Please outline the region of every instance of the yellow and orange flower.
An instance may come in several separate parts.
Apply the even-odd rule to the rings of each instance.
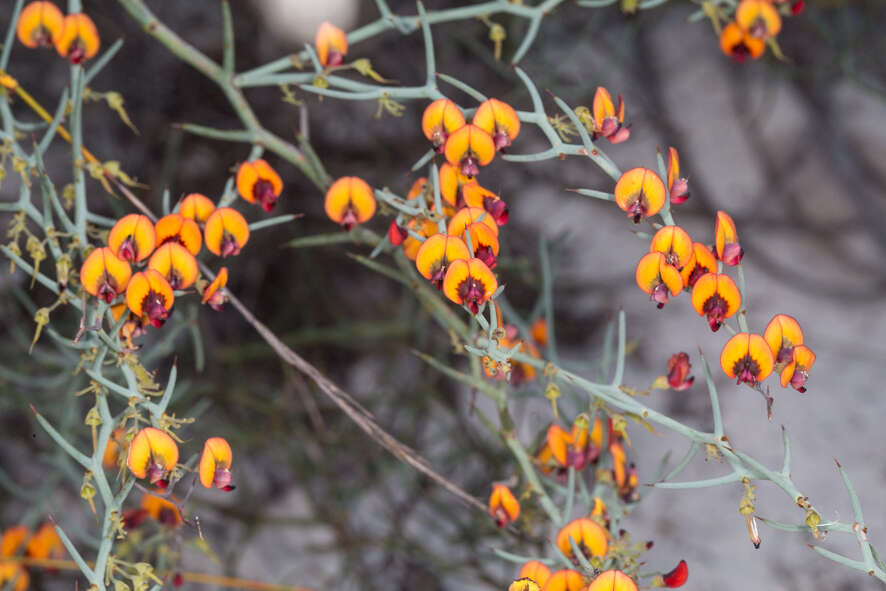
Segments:
[[[475,222],[466,227],[465,232],[470,238],[474,256],[480,260],[488,266],[490,270],[497,266],[497,258],[500,248],[500,246],[498,238],[488,225],[479,222]]]
[[[86,259],[81,267],[80,274],[80,281],[85,291],[109,303],[118,295],[124,292],[130,280],[132,273],[129,263],[117,257],[109,247],[95,248]]]
[[[504,527],[510,523],[516,521],[520,513],[520,505],[508,487],[503,484],[494,484],[492,492],[489,499],[489,513],[493,518],[499,527]]]
[[[126,289],[126,303],[132,313],[140,318],[144,318],[154,326],[158,328],[162,326],[171,313],[174,302],[174,294],[172,288],[164,276],[156,270],[148,269],[132,276]]]
[[[17,35],[20,42],[28,48],[47,47],[52,47],[60,35],[64,26],[64,16],[60,9],[51,1],[33,1],[22,9],[17,24]]]
[[[781,18],[777,10],[770,0],[741,0],[735,12],[735,22],[753,38],[765,41],[779,33],[782,24]]]
[[[508,591],[541,591],[542,587],[532,579],[525,577],[513,581],[508,587]]]
[[[475,180],[465,184],[462,188],[461,193],[465,205],[471,207],[482,208],[490,215],[497,225],[502,226],[507,223],[509,216],[509,210],[505,201],[500,198],[500,196],[481,186]]]
[[[708,247],[702,243],[693,242],[693,252],[688,263],[680,270],[682,280],[686,289],[692,288],[700,277],[706,273],[717,273],[717,259]]]
[[[225,287],[228,279],[228,269],[222,266],[215,278],[203,291],[202,300],[202,304],[209,304],[213,310],[220,311],[223,305],[227,300],[224,294],[221,290]]]
[[[586,466],[597,461],[602,447],[603,428],[601,417],[595,417],[592,430],[589,432],[588,416],[580,414],[575,420],[570,431],[566,431],[558,425],[552,424],[548,429],[546,439],[537,457],[542,471],[549,474],[555,468],[561,473],[572,467],[580,471]]]
[[[202,237],[200,228],[194,220],[186,217],[178,213],[173,213],[160,218],[155,225],[156,238],[156,242],[158,246],[162,245],[168,242],[174,242],[182,244],[189,252],[195,256],[199,253],[202,245]]]
[[[148,217],[140,214],[129,214],[117,221],[111,229],[108,235],[108,247],[121,259],[128,262],[141,261],[150,256],[154,249],[157,241],[154,225]]]
[[[267,212],[272,211],[282,191],[283,183],[278,173],[263,159],[257,159],[253,161],[243,162],[238,169],[236,180],[237,189],[241,197],[250,203],[257,203]]]
[[[563,554],[577,563],[570,541],[570,537],[574,541],[577,548],[589,559],[594,556],[605,557],[608,547],[607,533],[601,526],[589,518],[579,518],[570,522],[559,531],[556,538],[556,544]]]
[[[471,178],[479,174],[479,167],[488,165],[494,158],[496,150],[494,140],[490,134],[473,124],[467,124],[450,134],[446,141],[443,152],[447,161],[458,169],[464,175]]]
[[[669,192],[669,200],[672,205],[676,205],[684,203],[690,196],[688,189],[688,179],[680,177],[680,169],[679,156],[677,150],[673,147],[668,147],[667,177],[667,184]]]
[[[28,528],[23,525],[10,526],[5,530],[0,538],[0,557],[8,557],[16,555],[21,547],[25,544],[30,534]]]
[[[95,56],[100,46],[100,40],[97,28],[90,17],[83,13],[65,15],[61,32],[55,39],[55,47],[59,55],[75,64],[79,64]]]
[[[198,267],[196,259],[187,248],[177,242],[167,242],[156,250],[149,260],[148,269],[152,269],[160,273],[167,281],[173,290],[184,290],[194,284],[198,275]]]
[[[673,296],[677,296],[683,289],[682,279],[678,270],[667,263],[666,256],[659,252],[650,252],[643,256],[638,263],[636,270],[636,281],[639,287],[650,296],[650,300],[656,303],[659,309],[669,302],[668,291]]]
[[[463,188],[474,181],[470,177],[463,174],[458,167],[445,161],[440,167],[439,172],[439,181],[441,196],[448,204],[459,209],[465,205],[465,199],[463,193]]]
[[[776,314],[768,324],[762,336],[768,344],[775,358],[776,365],[782,366],[793,361],[793,348],[804,343],[804,338],[802,330],[797,320],[791,316],[784,314]]]
[[[201,484],[206,488],[215,487],[225,491],[234,490],[231,480],[232,449],[224,438],[218,437],[211,437],[205,443],[199,466],[199,476]]]
[[[742,63],[749,57],[752,59],[757,59],[765,52],[765,42],[762,40],[751,35],[739,25],[735,22],[731,20],[722,30],[720,37],[720,47],[724,54],[732,58],[735,62]]]
[[[27,591],[30,580],[28,572],[20,563],[11,561],[0,561],[0,588],[6,589],[9,588],[13,591]]]
[[[233,208],[223,207],[215,210],[207,220],[204,230],[205,241],[208,250],[217,256],[225,257],[239,254],[241,250],[248,241],[250,234],[249,227],[244,217]]]
[[[108,469],[117,469],[121,451],[125,454],[128,450],[128,445],[125,440],[123,427],[116,427],[112,432],[106,446],[102,461],[102,465]]]
[[[551,575],[551,572],[548,566],[537,560],[532,560],[523,564],[518,575],[518,579],[526,578],[531,580],[538,584],[540,587],[544,587]]]
[[[621,499],[627,503],[636,502],[639,498],[639,493],[638,489],[639,483],[637,471],[633,463],[628,464],[626,452],[620,438],[612,437],[609,449],[613,464],[612,475],[616,485],[616,491]]]
[[[472,258],[468,260],[462,259],[454,260],[448,266],[443,280],[442,289],[445,296],[452,302],[468,307],[473,314],[478,314],[480,306],[486,303],[495,292],[498,286],[496,277],[485,263],[478,258]]]
[[[407,229],[420,237],[425,238],[435,235],[438,231],[438,227],[437,223],[424,219],[420,220],[413,218],[407,224]],[[402,247],[405,255],[409,260],[415,261],[419,250],[423,242],[409,234],[402,243]]]
[[[43,524],[30,538],[27,543],[26,551],[29,556],[41,559],[62,559],[65,555],[65,549],[55,527],[52,523],[47,522]]]
[[[636,224],[643,218],[654,215],[660,211],[665,202],[666,190],[661,178],[651,169],[636,167],[625,172],[618,180],[614,189],[616,203]]]
[[[448,268],[451,263],[458,260],[467,260],[471,259],[471,254],[464,241],[457,237],[444,234],[434,234],[425,240],[418,249],[415,260],[418,272],[424,277],[432,282],[438,289],[442,290],[445,276]]]
[[[138,432],[130,444],[127,460],[127,464],[130,471],[137,479],[148,478],[150,483],[164,488],[168,483],[168,477],[171,471],[175,468],[178,461],[179,453],[178,447],[172,437],[162,430],[152,427],[145,427]]]
[[[693,252],[693,243],[689,235],[685,230],[678,226],[664,226],[656,232],[651,241],[650,248],[650,252],[659,252],[665,255],[666,263],[679,270],[689,263]]]
[[[364,223],[373,217],[376,210],[376,201],[371,187],[362,179],[358,177],[342,177],[335,181],[328,190],[325,197],[325,210],[329,218],[342,226],[349,232],[354,225]]]
[[[588,516],[607,530],[609,526],[610,521],[606,504],[600,497],[593,497],[593,503],[592,508]]]
[[[707,273],[699,278],[694,285],[691,298],[693,306],[699,315],[706,316],[712,331],[716,332],[722,325],[724,321],[738,312],[741,304],[741,295],[734,281],[727,274]]]
[[[608,570],[599,574],[591,583],[585,591],[638,591],[638,587],[631,577],[619,570]]]
[[[163,525],[173,528],[177,528],[183,524],[183,519],[177,506],[169,500],[153,494],[146,493],[142,496],[141,507],[145,514]]]
[[[630,126],[623,126],[624,114],[624,102],[619,94],[617,107],[614,105],[610,94],[605,87],[597,87],[592,106],[593,111],[594,127],[593,140],[601,136],[606,138],[613,144],[621,143],[630,137]]]
[[[573,570],[560,570],[551,574],[549,579],[542,589],[542,591],[582,591],[585,587],[585,582],[583,577],[580,572]]]
[[[341,65],[343,62],[348,50],[348,43],[346,34],[339,28],[324,20],[318,28],[315,38],[315,46],[320,63],[324,67],[332,67]]]
[[[548,342],[548,325],[546,319],[543,317],[539,317],[530,325],[530,334],[532,338],[539,347],[546,347]]]
[[[477,109],[472,119],[472,124],[483,130],[491,136],[497,151],[504,151],[518,135],[520,130],[520,121],[516,111],[509,105],[493,97],[483,102]]]
[[[799,345],[793,348],[792,359],[790,363],[786,364],[780,373],[780,382],[783,387],[787,387],[789,383],[794,389],[801,393],[805,393],[806,389],[805,385],[808,378],[808,374],[815,361],[816,357],[813,351],[804,345]]]
[[[718,211],[715,227],[715,248],[718,259],[727,265],[732,266],[740,264],[743,254],[743,250],[738,242],[736,226],[732,218],[726,213],[722,211]]]
[[[449,135],[464,126],[466,122],[461,110],[455,103],[448,99],[441,98],[430,103],[423,113],[421,126],[425,136],[433,145],[436,152],[441,154]]]
[[[723,370],[728,377],[736,379],[738,384],[747,383],[752,386],[768,377],[774,368],[774,356],[767,343],[762,336],[756,334],[738,333],[729,339],[722,350],[720,362]]]
[[[185,196],[182,200],[179,207],[178,213],[184,217],[193,220],[201,225],[205,223],[210,215],[215,211],[216,207],[212,200],[200,193],[192,193]]]

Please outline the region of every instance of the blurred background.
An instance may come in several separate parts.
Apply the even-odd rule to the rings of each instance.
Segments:
[[[543,21],[538,38],[521,65],[537,84],[574,105],[589,105],[598,84],[625,98],[632,136],[624,145],[600,145],[621,168],[655,165],[655,147],[677,146],[693,197],[675,215],[696,241],[712,242],[715,211],[725,209],[736,221],[745,256],[751,330],[761,331],[776,312],[796,316],[818,358],[805,395],[776,387],[773,419],[769,423],[761,397],[717,374],[727,433],[735,446],[773,467],[781,463],[781,424],[792,434],[795,482],[827,519],[853,520],[834,460],[844,464],[861,496],[871,541],[886,549],[886,462],[880,429],[886,406],[881,387],[886,350],[886,230],[886,62],[886,5],[879,1],[809,1],[802,16],[786,20],[778,40],[787,59],[735,64],[722,54],[709,22],[686,22],[697,5],[675,0],[646,13],[626,17],[615,7],[584,10],[567,1]],[[182,531],[186,568],[320,589],[505,589],[518,569],[493,555],[493,548],[546,556],[548,549],[509,536],[401,463],[363,435],[305,379],[284,365],[231,308],[216,313],[181,306],[174,319],[177,337],[154,347],[149,364],[163,381],[176,355],[181,377],[172,411],[200,418],[188,432],[194,438],[224,434],[235,448],[235,493],[196,495],[195,507],[216,562],[194,549],[194,531]],[[323,213],[323,196],[293,167],[271,155],[286,185],[276,213],[305,213],[301,220],[255,234],[245,257],[229,260],[231,290],[286,342],[364,404],[383,427],[428,458],[434,467],[473,495],[486,499],[491,482],[513,474],[514,461],[477,420],[472,392],[442,377],[410,353],[411,347],[464,367],[465,358],[452,356],[449,337],[424,313],[410,292],[345,256],[365,246],[282,249],[289,239],[336,230]],[[701,381],[698,346],[715,362],[726,336],[711,333],[683,296],[659,312],[634,283],[634,266],[646,248],[615,206],[565,191],[576,186],[610,191],[612,182],[587,160],[575,158],[519,165],[496,160],[481,181],[509,202],[512,217],[503,231],[499,276],[517,309],[528,315],[540,292],[538,239],[550,241],[555,266],[555,331],[565,364],[588,369],[598,362],[605,330],[620,307],[626,310],[632,351],[625,383],[643,389],[664,372],[670,354],[686,350]],[[248,147],[187,136],[170,125],[184,122],[233,129],[238,123],[219,89],[143,33],[114,1],[85,1],[106,46],[122,37],[124,48],[91,87],[122,92],[137,137],[101,102],[85,109],[87,146],[151,187],[140,194],[155,211],[167,186],[174,198],[196,190],[217,199],[233,166],[248,156]],[[41,342],[29,358],[33,307],[52,301],[20,273],[0,276],[0,333],[4,338],[0,382],[0,527],[50,514],[86,541],[95,524],[78,494],[81,477],[35,425],[28,403],[89,442],[80,420],[91,401],[70,402],[71,392],[86,385],[56,359],[51,343]],[[667,571],[685,557],[692,573],[685,589],[876,589],[876,581],[816,556],[803,536],[761,527],[762,547],[754,551],[738,511],[740,485],[689,491],[640,490],[644,500],[624,522],[635,538],[656,540],[645,570]],[[323,100],[298,92],[308,107],[312,144],[332,176],[357,175],[403,195],[412,183],[408,168],[427,148],[419,127],[424,102],[408,102],[402,117],[375,117],[377,104]],[[349,30],[378,18],[374,2],[364,1],[259,0],[233,3],[239,71],[300,50],[323,19]],[[492,59],[487,26],[476,20],[434,27],[438,69],[524,110],[530,101],[507,62],[525,31],[525,21],[498,16],[508,32],[501,63]],[[379,74],[406,84],[420,83],[424,74],[420,35],[390,32],[352,47],[347,58],[368,57]],[[220,14],[215,0],[150,3],[160,19],[212,58],[221,59]],[[17,48],[9,71],[43,104],[54,105],[68,78],[67,65],[48,53]],[[697,428],[711,428],[708,395],[699,384],[685,392],[654,392],[650,404]],[[294,138],[299,112],[273,87],[246,92],[263,123],[284,138]],[[526,445],[552,420],[541,383],[516,390],[513,409]],[[647,482],[668,449],[679,459],[687,445],[675,436],[631,430],[641,482]],[[797,524],[804,516],[779,489],[762,483],[757,513]],[[58,186],[70,179],[70,148],[60,143],[46,163]],[[131,210],[91,183],[90,209],[113,217]],[[728,469],[699,457],[682,476],[687,479],[716,477]],[[32,574],[32,588],[71,587],[70,574]],[[547,146],[527,125],[512,153],[534,152]],[[74,335],[77,318],[70,312],[52,319],[60,333]],[[855,540],[833,536],[826,546],[856,556]],[[18,195],[17,175],[9,174],[0,191],[3,201]],[[414,3],[389,0],[392,11],[414,15]],[[12,1],[0,0],[0,23],[5,27]],[[453,89],[451,98],[468,107],[472,100]],[[383,232],[388,220],[376,218],[369,227]],[[428,11],[458,3],[428,1]]]

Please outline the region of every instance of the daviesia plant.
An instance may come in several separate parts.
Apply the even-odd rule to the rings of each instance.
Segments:
[[[720,369],[739,385],[761,393],[771,413],[770,378],[803,394],[816,358],[790,308],[778,311],[768,324],[750,327],[739,230],[728,212],[719,211],[702,236],[691,236],[675,219],[675,208],[689,200],[692,188],[674,147],[622,170],[601,148],[642,136],[625,118],[630,100],[597,85],[591,104],[573,107],[552,94],[558,115],[550,115],[530,75],[516,65],[535,41],[542,20],[560,0],[529,4],[501,0],[427,12],[420,3],[414,16],[399,16],[379,0],[380,19],[350,34],[327,22],[319,26],[313,46],[242,74],[235,71],[233,22],[227,0],[221,0],[225,46],[221,65],[199,52],[154,16],[141,0],[117,0],[141,27],[223,89],[244,129],[220,130],[189,123],[181,128],[202,137],[247,145],[219,198],[189,191],[175,204],[166,193],[162,211],[151,211],[135,194],[138,184],[114,162],[103,162],[84,145],[82,118],[87,85],[116,54],[120,41],[100,55],[100,31],[74,0],[65,15],[52,1],[16,2],[9,35],[27,49],[52,48],[71,63],[71,79],[53,116],[15,81],[8,42],[0,58],[4,155],[21,178],[19,200],[2,204],[13,215],[4,255],[57,299],[36,312],[35,343],[45,330],[55,346],[74,353],[89,385],[78,394],[95,401],[83,420],[93,436],[89,450],[71,441],[34,408],[36,420],[83,473],[80,494],[100,520],[99,544],[88,557],[81,539],[49,520],[32,533],[30,525],[8,524],[0,546],[0,581],[23,591],[40,560],[68,555],[93,589],[144,589],[187,580],[174,542],[187,535],[204,540],[198,517],[189,501],[198,481],[205,489],[234,490],[233,449],[224,436],[210,437],[200,446],[187,435],[193,420],[170,413],[178,370],[174,364],[164,386],[147,367],[146,335],[158,336],[188,322],[177,310],[199,300],[204,314],[228,314],[229,302],[287,362],[306,374],[369,435],[505,531],[502,547],[518,537],[551,541],[543,555],[525,555],[499,547],[496,557],[519,565],[501,587],[516,591],[621,591],[685,585],[690,570],[686,561],[658,568],[651,541],[632,539],[626,517],[643,496],[641,484],[674,489],[732,484],[752,542],[759,546],[754,481],[772,481],[803,511],[798,523],[765,523],[820,539],[829,531],[855,535],[863,552],[860,561],[815,545],[820,555],[886,581],[886,568],[867,538],[858,497],[841,466],[839,470],[853,502],[854,523],[828,522],[791,480],[789,438],[784,432],[785,461],[773,470],[733,447],[725,432],[712,373],[703,355],[697,358],[705,384],[695,384],[690,353],[670,350],[659,362],[665,373],[641,390],[625,385],[626,314],[619,314],[607,381],[593,382],[560,364],[557,354],[549,254],[542,243],[540,307],[526,319],[508,304],[503,242],[513,204],[490,188],[502,185],[490,167],[576,156],[587,158],[610,178],[606,185],[573,190],[623,210],[625,227],[641,240],[635,255],[613,255],[612,265],[634,270],[637,285],[663,314],[688,303],[702,319],[697,329],[721,331]],[[286,162],[312,183],[335,232],[292,240],[293,248],[347,242],[373,248],[356,260],[412,291],[447,335],[464,365],[419,354],[431,367],[494,401],[499,423],[483,416],[482,423],[514,459],[490,477],[488,490],[465,492],[391,437],[333,383],[286,346],[230,292],[240,281],[219,259],[260,256],[248,244],[253,231],[294,221],[296,215],[265,216],[286,199]],[[281,87],[286,101],[296,102],[293,88],[331,100],[378,100],[379,112],[402,116],[405,100],[421,101],[422,115],[414,121],[414,133],[429,143],[412,166],[390,178],[363,179],[348,169],[332,179],[303,133],[295,146],[264,128],[241,90],[253,86]],[[511,59],[532,109],[525,110],[435,70],[433,24],[479,18],[488,26],[495,57],[500,57],[506,30],[490,18],[510,15],[531,25]],[[776,40],[783,18],[801,13],[802,1],[703,2],[699,15],[708,17],[725,53],[737,60],[761,57],[767,45],[780,56]],[[398,86],[381,76],[356,43],[389,29],[422,33],[427,80],[419,86]],[[684,459],[657,472],[636,465],[629,424],[669,429],[689,441]],[[638,394],[706,389],[712,405],[713,431],[687,426],[645,404]],[[517,432],[510,402],[516,390],[550,400],[550,416],[539,433]],[[59,192],[45,170],[44,155],[63,141],[73,146],[72,183]],[[674,481],[701,449],[732,468],[727,475],[694,482]],[[11,108],[29,109],[46,121],[38,144],[23,143]],[[116,220],[97,215],[90,209],[104,197],[99,189],[126,197],[132,210]],[[75,335],[58,334],[49,320],[64,310],[80,317]],[[524,152],[520,142],[528,126],[540,131],[550,147],[535,153]],[[416,175],[404,197],[391,190],[403,172]],[[563,387],[582,395],[577,409],[559,398]],[[621,0],[627,13],[662,3]],[[461,103],[441,90],[442,81],[470,99]],[[617,0],[578,0],[580,6],[601,7]],[[113,98],[115,109],[130,127],[121,98]],[[159,534],[145,538],[140,531],[153,522]],[[39,263],[52,256],[55,276]],[[134,487],[141,493],[138,505],[128,500]]]

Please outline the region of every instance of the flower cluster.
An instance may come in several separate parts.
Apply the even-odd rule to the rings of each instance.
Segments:
[[[143,427],[134,437],[128,445],[126,464],[131,474],[139,479],[147,479],[153,485],[162,490],[169,486],[171,475],[178,465],[179,452],[178,446],[172,436],[165,431],[154,427]],[[206,488],[218,488],[225,491],[233,490],[230,468],[232,463],[232,451],[227,441],[219,437],[212,437],[205,442],[198,469],[199,482]]]
[[[741,290],[735,280],[724,272],[725,267],[739,267],[744,254],[734,221],[726,212],[718,211],[715,223],[713,245],[694,241],[684,229],[676,225],[653,225],[658,228],[650,240],[649,251],[640,258],[635,273],[637,284],[660,309],[685,290],[690,292],[692,306],[700,316],[705,317],[712,331],[717,332],[729,318],[740,314],[740,326],[744,325]],[[753,386],[764,380],[776,368],[780,373],[782,386],[790,385],[804,393],[808,372],[815,360],[815,354],[804,344],[799,324],[789,316],[780,313],[770,323],[765,332],[769,337],[730,330],[733,334],[724,347],[721,356],[721,368],[730,377]],[[667,169],[668,187],[654,170],[639,167],[626,171],[617,181],[614,191],[615,201],[634,222],[661,212],[666,203],[675,205],[683,202],[688,195],[688,181],[679,177],[679,157],[675,148],[669,148]],[[688,371],[688,356],[685,361],[673,358],[669,365],[668,383],[674,388],[689,387],[684,377]]]
[[[47,0],[38,0],[28,4],[20,13],[16,29],[18,38],[22,44],[29,48],[54,47],[60,56],[76,65],[95,56],[100,46],[100,40],[97,28],[90,17],[84,13],[64,15],[55,4]]]
[[[23,525],[18,525],[7,528],[0,538],[0,587],[14,591],[24,591],[29,587],[30,577],[26,568],[19,562],[13,559],[22,553],[29,558],[38,559],[62,559],[65,555],[65,549],[53,523],[45,522],[33,533]]]

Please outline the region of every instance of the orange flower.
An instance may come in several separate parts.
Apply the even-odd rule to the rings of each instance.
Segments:
[[[683,289],[682,278],[676,268],[667,264],[665,255],[659,252],[650,252],[642,257],[638,263],[636,270],[636,281],[639,287],[650,296],[650,300],[656,302],[658,309],[662,308],[669,301],[668,292],[673,296],[677,296]]]
[[[85,291],[109,303],[118,295],[124,292],[130,280],[132,274],[130,264],[118,258],[109,247],[95,248],[86,259],[81,267],[80,274],[80,281]]]
[[[487,189],[481,186],[475,181],[470,181],[463,186],[461,192],[465,205],[472,207],[484,209],[492,218],[498,226],[506,225],[509,217],[509,210],[506,203],[498,195]]]
[[[479,307],[487,302],[494,293],[498,287],[496,277],[485,263],[477,257],[469,260],[461,259],[453,261],[447,268],[443,282],[442,289],[444,295],[454,303],[467,306],[474,315],[479,314]]]
[[[705,273],[717,273],[717,261],[715,256],[707,246],[698,242],[694,242],[692,255],[689,261],[680,271],[681,277],[686,288],[689,289],[693,287],[698,279]]]
[[[480,259],[491,269],[495,268],[500,247],[498,239],[498,228],[491,216],[484,210],[479,208],[467,207],[458,211],[450,221],[447,230],[448,234],[465,239],[465,235],[469,235],[474,256]]]
[[[128,451],[128,446],[125,442],[123,427],[116,427],[112,432],[105,449],[103,456],[102,465],[108,469],[113,469],[117,468],[121,450]]]
[[[497,238],[499,231],[498,226],[492,218],[484,209],[475,207],[466,207],[461,209],[453,216],[448,225],[447,230],[448,234],[454,236],[461,236],[469,225],[477,222],[485,224]]]
[[[145,427],[138,432],[130,444],[127,461],[128,468],[136,478],[148,478],[150,483],[165,488],[168,482],[167,477],[177,464],[179,455],[178,447],[172,437],[162,430],[152,427]]]
[[[616,488],[620,498],[624,501],[630,503],[639,500],[638,486],[639,484],[637,472],[633,463],[628,464],[625,450],[619,438],[614,438],[610,445],[610,453],[612,457],[613,465],[613,478],[616,484]]]
[[[665,255],[666,263],[677,269],[680,269],[689,263],[693,252],[693,243],[689,235],[685,230],[678,226],[664,226],[656,232],[651,241],[650,248],[650,252],[660,252]]]
[[[549,454],[552,459],[556,461],[557,467],[563,472],[571,466],[580,471],[589,464],[596,462],[599,456],[602,444],[602,422],[599,416],[594,419],[593,431],[588,433],[588,417],[582,414],[577,417],[573,423],[572,429],[568,432],[558,425],[554,424],[549,427],[546,438],[545,446],[548,450],[546,454],[539,453],[540,456]]]
[[[222,267],[219,271],[214,280],[204,289],[202,297],[202,304],[208,303],[213,310],[220,311],[227,298],[220,290],[226,286],[228,275],[228,271],[226,267]]]
[[[606,137],[613,144],[621,143],[629,138],[630,132],[630,126],[623,126],[624,114],[624,102],[619,94],[617,108],[613,103],[611,96],[607,89],[603,87],[598,87],[595,93],[592,106],[593,110],[594,127],[593,140],[600,136]]]
[[[734,281],[726,274],[707,273],[697,280],[692,291],[692,304],[699,315],[706,316],[712,331],[716,332],[727,318],[731,317],[739,310],[741,303],[741,295]]]
[[[801,393],[806,393],[805,384],[808,378],[808,373],[815,361],[816,357],[813,351],[804,345],[799,345],[793,348],[792,361],[784,366],[780,373],[780,382],[783,388],[789,384],[796,390]]]
[[[677,150],[669,146],[668,151],[667,176],[667,184],[669,191],[669,200],[672,205],[676,205],[684,203],[690,196],[688,189],[688,180],[680,177],[680,171],[679,156]]]
[[[802,330],[796,319],[786,314],[778,314],[772,318],[764,331],[763,336],[775,357],[775,364],[781,366],[790,363],[793,359],[793,348],[804,343],[804,338]]]
[[[239,167],[236,179],[236,183],[240,196],[250,203],[258,202],[266,212],[272,211],[282,191],[283,185],[282,179],[274,169],[263,159],[257,159],[250,162],[243,162]]]
[[[688,354],[684,352],[672,355],[668,361],[667,383],[674,391],[686,391],[694,382],[694,376],[688,376],[691,369],[691,365]]]
[[[765,41],[777,34],[781,28],[781,18],[777,10],[769,0],[741,0],[735,12],[735,22],[753,38]]]
[[[418,272],[424,277],[432,282],[437,288],[442,290],[445,276],[450,263],[459,260],[467,260],[471,258],[471,254],[466,245],[459,237],[442,234],[435,234],[426,239],[419,248],[415,259]]]
[[[576,562],[571,543],[570,538],[574,541],[577,548],[589,559],[593,556],[605,557],[608,547],[606,531],[598,524],[588,518],[579,518],[572,521],[562,528],[556,536],[556,545],[564,555]]]
[[[676,567],[669,572],[661,575],[661,582],[662,586],[670,588],[677,588],[682,586],[688,579],[688,575],[689,573],[687,564],[685,560],[681,560]]]
[[[503,527],[512,522],[516,521],[520,513],[520,507],[518,502],[508,487],[502,484],[494,484],[492,492],[489,499],[489,512],[499,527]]]
[[[108,246],[119,258],[125,261],[141,261],[150,256],[154,249],[157,241],[154,225],[148,217],[140,214],[129,214],[117,221],[111,229],[108,235]]]
[[[25,568],[20,564],[16,562],[6,561],[0,561],[0,588],[5,589],[9,588],[13,591],[26,591],[29,585],[29,576]],[[9,587],[10,583],[13,586]]]
[[[621,209],[626,212],[628,217],[638,224],[643,217],[652,216],[659,212],[664,205],[666,192],[664,184],[659,176],[651,169],[636,167],[624,173],[617,182],[614,190],[616,202]]]
[[[180,203],[178,213],[185,218],[193,220],[199,224],[205,224],[206,221],[216,208],[215,204],[209,198],[202,194],[198,193],[191,193],[184,197]]]
[[[723,29],[720,36],[720,46],[723,53],[730,57],[736,62],[741,63],[745,61],[749,56],[753,59],[759,58],[763,53],[765,49],[765,42],[758,38],[752,36],[734,21],[728,23]]]
[[[485,100],[477,109],[471,123],[483,130],[493,138],[494,146],[497,151],[504,151],[518,135],[520,130],[520,121],[516,112],[510,105],[494,98]]]
[[[54,3],[47,1],[34,1],[24,7],[19,16],[17,24],[17,35],[22,44],[29,48],[46,47],[51,47],[59,37],[64,25],[64,16]]]
[[[363,180],[357,177],[342,177],[335,181],[328,190],[325,197],[325,210],[329,218],[340,224],[349,232],[354,225],[366,222],[372,218],[376,210],[376,201],[371,187]]]
[[[182,244],[189,252],[195,256],[199,253],[202,243],[202,237],[200,229],[196,222],[178,213],[173,213],[160,218],[155,225],[156,238],[157,246],[162,245],[168,242],[176,242]]]
[[[61,32],[55,39],[55,47],[59,55],[75,64],[79,64],[95,56],[100,46],[100,38],[96,27],[90,17],[82,13],[65,15]]]
[[[427,106],[422,117],[422,130],[426,138],[431,141],[437,153],[442,153],[446,141],[450,134],[464,126],[466,122],[464,117],[458,106],[450,100],[441,98],[434,101]]]
[[[542,587],[547,583],[551,575],[550,569],[543,563],[537,560],[533,560],[527,562],[522,566],[517,579],[522,579],[527,578],[533,581]]]
[[[495,144],[491,135],[482,129],[472,124],[467,124],[452,133],[446,141],[443,152],[448,162],[458,168],[462,174],[470,178],[476,176],[479,172],[479,167],[488,165],[493,159],[495,154]]]
[[[440,167],[439,172],[439,181],[441,196],[445,201],[456,208],[462,208],[465,204],[465,200],[463,194],[463,188],[474,181],[468,176],[462,174],[457,166],[456,166],[445,161]]]
[[[584,577],[578,571],[572,570],[559,570],[552,574],[541,591],[582,591],[585,587]]]
[[[174,294],[172,288],[163,275],[154,269],[147,269],[146,271],[137,273],[131,278],[126,291],[126,302],[131,312],[140,318],[144,317],[156,328],[161,327],[170,314],[174,301]]]
[[[225,257],[238,254],[248,241],[250,234],[247,222],[239,212],[231,208],[223,207],[215,210],[207,220],[204,230],[205,241],[208,250],[218,256]]]
[[[211,437],[205,443],[199,466],[199,476],[201,484],[206,488],[215,487],[225,491],[229,491],[235,489],[231,482],[231,474],[230,469],[232,462],[232,451],[227,441],[220,437]]]
[[[64,546],[61,539],[58,534],[54,525],[50,523],[44,523],[34,534],[28,541],[26,551],[28,555],[35,558],[44,559],[48,558],[57,559],[63,558],[65,554]]]
[[[8,557],[16,555],[19,549],[25,542],[29,535],[29,530],[23,525],[16,525],[5,530],[0,538],[0,557]]]
[[[155,251],[148,264],[148,269],[152,269],[160,273],[167,281],[173,290],[184,290],[191,286],[196,280],[198,273],[197,261],[187,248],[178,243],[172,242],[166,242]]]
[[[745,382],[752,386],[768,377],[774,366],[774,357],[768,345],[762,336],[756,334],[738,333],[729,339],[722,350],[721,357],[721,367],[728,377],[737,379],[738,384]]]
[[[316,33],[315,40],[315,46],[320,63],[324,67],[332,67],[341,65],[343,62],[348,50],[348,43],[346,35],[342,30],[328,22],[324,21],[319,27]]]
[[[183,519],[177,506],[171,501],[156,495],[148,493],[144,493],[140,505],[145,514],[163,525],[174,528],[178,527],[183,524]]]
[[[740,264],[743,254],[743,250],[738,241],[736,228],[731,216],[722,211],[718,211],[715,228],[715,244],[717,257],[726,265],[733,266]]]
[[[619,570],[608,570],[601,573],[591,582],[586,591],[638,591],[638,587],[631,577]]]
[[[543,316],[534,321],[530,327],[530,334],[533,340],[541,347],[546,347],[548,342],[548,327],[546,319]]]
[[[592,518],[596,517],[595,522],[608,529],[610,523],[607,506],[600,497],[593,497],[593,505],[589,516]]]
[[[407,224],[407,229],[424,238],[432,236],[438,232],[438,226],[436,223],[426,219],[422,220],[412,219]],[[407,235],[402,245],[405,256],[410,260],[415,261],[418,252],[423,242],[415,238],[411,235]]]

